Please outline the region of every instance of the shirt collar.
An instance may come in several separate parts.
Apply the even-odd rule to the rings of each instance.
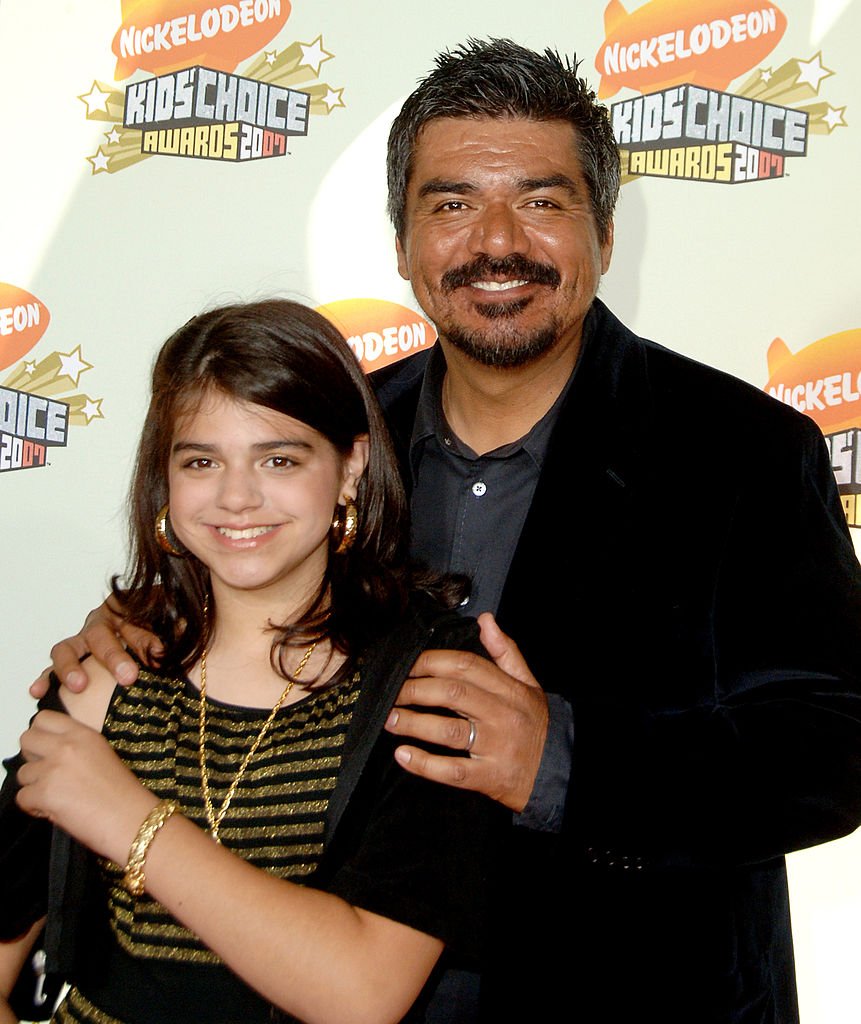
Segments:
[[[456,436],[447,423],[442,406],[442,387],[446,369],[445,356],[438,342],[432,349],[424,372],[410,445],[410,464],[415,478],[424,445],[433,436],[442,448],[465,458],[476,459],[476,454]],[[543,464],[550,438],[561,408],[569,392],[582,360],[582,354],[592,334],[593,313],[591,309],[584,320],[581,350],[574,368],[559,396],[544,416],[521,438],[485,454],[486,458],[509,458],[522,449],[531,457],[539,469]]]

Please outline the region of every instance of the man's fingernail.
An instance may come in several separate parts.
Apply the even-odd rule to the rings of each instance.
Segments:
[[[389,714],[386,723],[386,727],[394,727],[397,725],[399,718],[399,712],[396,710],[392,710]]]
[[[399,763],[405,766],[410,763],[412,756],[408,749],[400,747],[396,749],[394,756],[396,760]]]
[[[77,670],[73,670],[66,676],[66,685],[71,689],[85,685],[86,677],[82,671]]]
[[[127,685],[133,682],[135,674],[133,665],[128,662],[122,662],[116,666],[116,674],[118,681],[123,685]]]

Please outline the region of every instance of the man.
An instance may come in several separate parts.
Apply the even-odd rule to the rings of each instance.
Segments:
[[[747,385],[632,335],[595,296],[611,256],[620,164],[607,115],[570,64],[497,40],[472,41],[445,56],[405,103],[389,137],[389,186],[399,268],[440,333],[436,349],[381,372],[377,382],[412,494],[415,554],[428,561],[475,577],[467,612],[482,613],[483,637],[496,663],[433,651],[420,658],[387,727],[406,739],[396,756],[409,771],[483,792],[515,811],[509,840],[491,866],[499,885],[493,944],[474,1009],[472,980],[461,975],[435,1004],[436,1019],[635,1021],[791,1024],[797,1017],[784,853],[847,834],[861,821],[861,579],[821,437],[813,423]],[[118,669],[125,659],[103,625],[56,651],[56,666],[65,679],[87,645]],[[409,739],[437,742],[461,752],[452,758],[427,754]],[[421,706],[448,706],[459,718],[422,712]]]

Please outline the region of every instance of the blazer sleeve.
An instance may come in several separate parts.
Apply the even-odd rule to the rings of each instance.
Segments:
[[[861,820],[861,576],[822,436],[811,420],[798,416],[761,461],[766,468],[743,472],[728,515],[712,522],[712,538],[687,553],[692,566],[703,565],[702,612],[685,607],[684,594],[672,603],[674,635],[668,629],[664,663],[647,662],[628,674],[645,695],[657,680],[670,679],[680,698],[657,705],[616,693],[622,675],[609,672],[605,695],[575,702],[575,757],[565,827],[594,857],[637,869],[761,861],[851,833]]]

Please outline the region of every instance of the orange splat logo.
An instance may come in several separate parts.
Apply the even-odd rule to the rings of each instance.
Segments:
[[[416,352],[433,345],[437,339],[437,333],[433,325],[417,312],[394,302],[371,298],[356,298],[335,301],[319,307],[317,311],[328,318],[345,337],[364,370],[369,372],[398,361]]]
[[[766,387],[767,393],[813,418],[826,434],[861,425],[861,329],[851,329],[825,337],[793,354],[781,338],[774,338],[767,355],[769,378]]]
[[[683,0],[651,0],[630,14],[619,0],[611,0],[605,11],[605,41],[598,51],[595,63],[601,77],[598,92],[600,98],[613,97],[623,86],[642,92],[687,83],[724,91],[730,82],[754,66],[773,50],[783,36],[788,21],[781,10],[766,0],[706,0],[693,4]]]
[[[138,69],[159,75],[199,63],[217,71],[232,72],[240,62],[261,50],[282,30],[291,12],[290,0],[238,0],[217,4],[211,0],[122,0],[122,22],[113,39],[112,49],[117,58],[115,77],[117,81],[126,80]]]
[[[17,286],[0,282],[0,369],[10,366],[33,348],[45,333],[50,321],[50,314],[47,308],[38,298]]]

